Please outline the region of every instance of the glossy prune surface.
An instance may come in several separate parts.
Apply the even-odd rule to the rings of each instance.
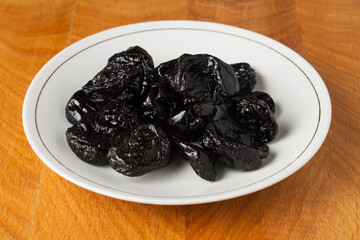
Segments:
[[[178,58],[175,66],[175,70],[168,72],[170,76],[172,71],[175,75],[168,78],[171,87],[176,91],[180,93],[184,96],[185,104],[192,103],[203,103],[220,104],[224,102],[226,97],[236,94],[240,89],[240,87],[232,67],[219,59],[213,56],[205,54],[198,54],[194,55],[184,54]]]
[[[68,121],[73,124],[77,124],[82,122],[86,119],[90,117],[92,115],[96,113],[97,109],[99,109],[101,105],[92,99],[91,96],[86,95],[82,90],[79,90],[71,97],[66,106],[65,110],[65,114]]]
[[[130,55],[134,56],[138,55],[143,57],[147,64],[149,68],[154,68],[154,63],[152,58],[150,54],[144,49],[138,46],[132,46],[134,47],[130,47],[126,50],[122,52],[115,54],[111,57],[109,58],[108,62],[114,62],[118,61],[117,58],[123,55]]]
[[[216,132],[220,137],[232,140],[233,141],[239,142],[248,147],[256,149],[258,152],[260,159],[266,158],[269,154],[269,147],[264,143],[258,141],[256,135],[252,132],[244,129],[233,121],[228,119],[221,119],[217,120],[214,120],[210,122]]]
[[[111,167],[118,172],[128,176],[139,176],[152,171],[166,166],[169,164],[170,146],[170,142],[164,131],[154,125],[146,123],[147,124],[142,124],[128,131],[120,133],[113,142],[109,150],[108,157]]]
[[[268,105],[264,102],[253,96],[246,96],[242,98],[234,98],[231,103],[227,110],[229,116],[237,123],[243,128],[254,133],[259,141],[266,143],[272,141],[276,136],[278,132],[278,127],[275,118],[270,109]]]
[[[216,179],[217,174],[213,161],[205,150],[193,144],[189,143],[181,142],[177,142],[177,148],[180,153],[181,157],[189,162],[191,166],[197,175],[205,180],[210,181],[215,181]]]
[[[255,91],[250,93],[251,96],[254,96],[260,100],[264,102],[268,105],[270,109],[273,114],[275,113],[275,104],[273,100],[269,94],[265,92],[257,91]]]
[[[248,146],[238,141],[230,139],[220,135],[211,123],[206,128],[203,135],[201,140],[201,144],[204,148],[209,154],[213,154],[216,159],[221,163],[231,168],[237,169],[252,170],[259,168],[261,165],[261,155],[257,149]]]
[[[139,112],[141,117],[143,121],[147,121],[155,123],[160,126],[164,125],[165,120],[182,109],[183,107],[183,100],[180,95],[169,88],[169,84],[159,77],[155,75],[155,80],[150,87],[149,91],[146,95],[144,101],[140,104],[139,108]]]
[[[188,140],[195,140],[199,137],[202,132],[204,128],[215,115],[217,111],[216,107],[211,104],[207,103],[201,104],[194,104],[187,107],[187,109],[181,111],[177,114],[170,118],[166,122],[166,131],[171,135],[179,139]]]
[[[151,81],[152,75],[152,68],[148,64],[143,55],[135,53],[125,52],[127,51],[116,54],[110,58],[107,65],[91,80],[82,88],[86,94],[97,93],[106,99],[110,99],[114,98],[122,100],[133,101],[141,99],[146,91],[148,85],[148,81]]]
[[[68,144],[73,152],[82,160],[89,163],[97,165],[103,165],[108,164],[107,153],[108,155],[108,148],[110,147],[109,140],[106,136],[99,134],[95,133],[87,126],[83,123],[75,125],[67,129],[66,136]]]
[[[112,101],[107,104],[100,109],[97,114],[87,121],[90,126],[98,133],[107,135],[111,134],[115,132],[121,132],[136,127],[140,123],[140,119],[137,113],[133,110],[131,105],[127,104],[123,101]]]
[[[251,67],[248,63],[235,63],[237,64],[232,64],[230,65],[233,69],[240,87],[239,91],[242,92],[251,92],[254,88],[256,84],[257,80],[256,79],[256,73]]]

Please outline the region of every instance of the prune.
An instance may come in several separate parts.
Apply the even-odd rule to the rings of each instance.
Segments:
[[[235,63],[237,64],[232,64],[230,65],[234,71],[240,87],[239,92],[251,92],[254,88],[256,84],[256,72],[252,69],[248,63]]]
[[[89,163],[97,165],[103,165],[108,164],[107,155],[109,146],[109,140],[106,136],[94,133],[84,123],[80,123],[82,124],[75,125],[67,129],[66,136],[68,144],[74,153],[82,160]]]
[[[163,125],[164,121],[171,116],[176,113],[183,108],[183,100],[181,96],[177,93],[170,89],[168,83],[164,81],[161,77],[155,75],[155,82],[153,82],[149,92],[147,94],[144,101],[140,104],[139,111],[141,116],[143,120],[155,123],[159,125]]]
[[[233,99],[231,104],[227,107],[227,111],[230,118],[237,122],[243,128],[254,133],[259,141],[265,143],[270,141],[274,139],[278,131],[278,127],[274,116],[266,103],[253,96],[246,96],[240,99],[236,98]]]
[[[141,122],[136,112],[132,109],[131,105],[127,104],[122,101],[113,101],[101,108],[101,109],[97,114],[93,116],[93,118],[88,121],[89,125],[98,133],[108,135],[114,133],[115,131],[119,132],[130,129],[137,126]]]
[[[154,68],[154,65],[153,60],[149,53],[145,50],[142,48],[138,46],[133,46],[122,52],[116,54],[109,58],[108,62],[113,62],[117,61],[117,58],[122,55],[130,55],[128,54],[135,55],[139,55],[143,57],[147,63],[148,67],[153,68]]]
[[[177,59],[174,59],[167,62],[162,63],[156,68],[155,69],[155,73],[156,71],[157,75],[165,79],[170,83],[170,82],[174,82],[175,77],[176,73],[177,65]]]
[[[206,128],[203,135],[201,140],[201,144],[204,148],[209,154],[213,154],[215,159],[225,165],[232,168],[236,169],[253,170],[259,168],[261,165],[262,153],[259,152],[259,150],[248,146],[240,142],[227,138],[220,136],[217,132],[212,124],[209,124]]]
[[[253,91],[255,92],[251,92],[250,95],[254,96],[260,100],[264,102],[268,105],[270,109],[273,114],[275,113],[275,104],[273,100],[269,94],[265,92],[257,91]]]
[[[196,174],[205,180],[210,181],[215,181],[217,174],[213,161],[207,153],[202,149],[194,144],[182,142],[177,142],[177,148],[183,158],[188,161],[195,172]]]
[[[275,104],[273,100],[269,94],[265,92],[257,91],[253,91],[255,92],[240,92],[238,93],[234,96],[230,98],[230,103],[232,99],[236,99],[240,100],[245,97],[248,96],[253,96],[264,102],[268,105],[270,109],[273,114],[275,113]]]
[[[91,80],[83,87],[83,91],[87,94],[94,93],[101,94],[104,98],[109,99],[116,98],[122,100],[134,101],[142,98],[147,89],[149,80],[151,82],[152,74],[152,69],[148,66],[147,62],[141,54],[121,52],[123,53],[116,54],[109,60],[107,65]]]
[[[127,176],[139,176],[149,172],[169,165],[170,145],[169,140],[165,133],[160,128],[148,123],[142,124],[128,131],[120,133],[113,143],[111,148],[109,150],[108,157],[110,164],[114,170]]]
[[[84,121],[84,120],[88,118],[92,115],[100,108],[101,104],[98,103],[92,100],[90,96],[86,95],[82,90],[79,90],[71,97],[66,106],[65,111],[66,117],[69,122],[73,124],[77,124]]]
[[[208,103],[204,103],[202,104],[195,104],[191,105],[185,110],[181,111],[177,114],[170,118],[166,122],[166,127],[168,134],[180,139],[189,140],[194,140],[199,137],[205,127],[209,122],[215,115],[217,110],[216,107]]]
[[[251,148],[258,150],[259,157],[262,159],[262,158],[266,158],[269,154],[269,150],[268,146],[264,143],[258,141],[256,135],[253,133],[249,131],[243,129],[243,128],[232,121],[227,119],[221,119],[217,120],[213,120],[210,124],[214,127],[213,130],[215,130],[218,136],[229,139],[233,141],[239,142]]]
[[[167,71],[166,73],[172,77],[168,78],[171,87],[184,96],[185,104],[198,102],[203,103],[207,102],[214,104],[220,104],[224,102],[225,98],[236,94],[240,89],[239,85],[234,72],[230,65],[213,56],[205,54],[189,55],[191,54],[184,54],[178,58],[176,64],[171,63],[168,65],[175,65],[175,71]]]

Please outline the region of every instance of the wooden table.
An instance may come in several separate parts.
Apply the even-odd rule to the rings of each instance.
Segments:
[[[360,129],[360,1],[312,0],[297,1],[233,0],[150,0],[146,1],[124,0],[120,1],[104,0],[57,0],[53,1],[29,0],[16,1],[2,0],[0,4],[0,218],[0,239],[222,239],[360,239]],[[22,125],[22,104],[27,88],[37,72],[50,58],[70,44],[91,34],[113,27],[136,22],[167,19],[179,19],[202,20],[223,23],[249,29],[278,40],[296,51],[310,62],[322,76],[329,90],[333,108],[332,125],[323,146],[308,164],[289,178],[267,189],[240,198],[214,203],[189,206],[159,206],[133,203],[110,198],[83,189],[61,178],[42,163],[29,146]]]

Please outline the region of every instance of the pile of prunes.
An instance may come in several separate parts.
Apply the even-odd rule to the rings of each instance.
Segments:
[[[186,160],[200,177],[209,181],[215,181],[217,173],[214,163],[219,163],[235,169],[252,170],[259,168],[263,159],[269,155],[269,148],[266,144],[274,139],[278,131],[278,127],[274,117],[275,105],[271,97],[265,92],[253,91],[256,81],[256,73],[248,63],[238,63],[230,65],[215,57],[207,54],[184,54],[178,58],[161,64],[155,68],[152,58],[142,47],[134,46],[109,58],[106,66],[91,80],[72,96],[66,106],[66,117],[73,126],[66,130],[67,142],[74,153],[83,161],[97,165],[109,164],[114,170],[127,176],[138,176],[167,166],[176,154]],[[226,109],[220,118],[216,112],[220,109]]]

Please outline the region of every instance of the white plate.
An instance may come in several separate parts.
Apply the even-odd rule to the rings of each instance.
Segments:
[[[66,179],[86,189],[115,198],[137,202],[157,204],[197,204],[233,198],[254,192],[269,186],[291,175],[309,161],[324,141],[329,128],[331,117],[331,103],[325,84],[312,66],[296,53],[282,44],[259,34],[235,27],[212,23],[188,21],[161,21],[128,25],[104,31],[86,38],[68,47],[55,56],[41,69],[32,82],[25,97],[23,108],[23,122],[26,135],[31,146],[42,161],[55,172]],[[260,77],[256,89],[268,92],[276,102],[276,115],[279,127],[279,133],[275,141],[269,144],[271,153],[269,159],[265,160],[262,167],[255,171],[237,171],[223,168],[219,172],[217,182],[207,182],[198,177],[188,164],[180,161],[160,170],[139,177],[129,178],[114,171],[109,167],[93,166],[79,160],[72,152],[66,143],[65,132],[70,125],[66,119],[64,111],[68,99],[100,70],[105,66],[107,59],[115,53],[138,44],[152,55],[156,65],[160,63],[177,57],[184,53],[205,53],[214,55],[229,63],[248,61]]]

